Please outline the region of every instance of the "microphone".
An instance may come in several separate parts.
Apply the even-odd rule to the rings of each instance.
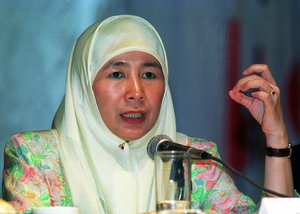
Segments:
[[[237,170],[230,166],[220,159],[203,150],[198,149],[188,146],[177,143],[172,141],[169,136],[163,135],[161,134],[156,136],[151,139],[147,146],[147,152],[149,157],[154,160],[154,156],[157,152],[162,151],[169,151],[173,150],[178,151],[182,151],[186,152],[190,154],[192,159],[199,160],[205,160],[210,159],[215,161],[221,164],[228,169],[242,178],[255,187],[266,192],[278,197],[289,197],[289,196],[279,193],[261,186],[257,184]]]
[[[164,135],[161,134],[156,136],[151,139],[147,146],[147,152],[150,158],[154,160],[154,155],[159,151],[169,151],[173,150],[178,151],[182,151],[186,152],[190,154],[192,159],[200,159],[204,160],[206,159],[210,159],[212,155],[207,152],[203,150],[201,150],[188,146],[187,146],[173,142],[168,136]]]

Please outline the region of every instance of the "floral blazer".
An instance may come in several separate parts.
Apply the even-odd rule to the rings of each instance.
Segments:
[[[59,145],[57,141],[57,132],[54,130],[46,130],[48,131],[29,132],[13,135],[7,143],[5,147],[5,158],[3,176],[3,198],[8,201],[21,213],[31,213],[30,209],[33,207],[50,206],[72,206],[72,200],[69,187],[64,174],[64,170],[59,155]],[[207,213],[219,213],[223,214],[234,213],[252,213],[257,212],[258,208],[252,200],[237,189],[232,180],[224,171],[223,167],[219,164],[211,160],[200,160],[192,162],[192,202],[191,206],[194,208],[199,208]],[[205,150],[215,156],[218,156],[216,144],[202,139],[189,137],[189,145],[201,149]]]
[[[34,207],[49,206],[68,206],[72,205],[71,194],[63,172],[63,168],[59,156],[58,144],[55,130],[47,130],[49,131],[29,132],[13,135],[7,143],[5,149],[3,179],[3,198],[11,203],[17,211],[23,211],[23,213],[31,213],[30,208]]]

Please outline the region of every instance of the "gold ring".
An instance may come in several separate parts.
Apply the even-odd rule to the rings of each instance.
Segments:
[[[270,90],[269,94],[273,97],[275,95],[275,91],[274,91],[273,87],[270,86]]]

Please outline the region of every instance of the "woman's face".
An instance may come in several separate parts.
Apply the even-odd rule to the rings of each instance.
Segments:
[[[93,90],[98,107],[100,113],[106,126],[116,135],[123,140],[130,141],[141,137],[147,133],[154,125],[159,116],[160,108],[164,92],[164,77],[160,63],[151,55],[143,52],[131,51],[116,56],[107,62],[100,70],[96,76],[93,83]]]

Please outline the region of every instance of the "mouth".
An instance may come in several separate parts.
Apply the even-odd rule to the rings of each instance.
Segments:
[[[120,114],[121,118],[128,123],[133,124],[139,124],[144,122],[145,120],[145,113],[143,112],[128,112]]]

